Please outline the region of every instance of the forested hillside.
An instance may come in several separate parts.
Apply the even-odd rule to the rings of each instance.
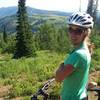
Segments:
[[[37,30],[36,26],[37,27],[41,24],[42,24],[47,21],[50,20],[52,23],[59,24],[59,25],[65,23],[65,17],[70,15],[72,13],[68,13],[57,11],[53,11],[41,10],[29,7],[27,7],[27,12],[29,16],[28,15],[29,19],[29,23],[31,24],[33,31]],[[16,17],[17,9],[19,8],[15,7],[10,7],[6,8],[0,8],[0,32],[4,31],[3,30],[4,25],[6,27],[6,31],[9,33],[13,33],[16,32],[16,28],[17,16]]]
[[[53,15],[49,15],[45,14],[46,15],[42,14],[36,14],[29,16],[29,22],[31,26],[33,32],[37,30],[38,27],[42,24],[46,22],[50,22],[50,23],[54,24],[59,27],[60,25],[60,27],[65,24],[66,24],[66,17],[64,16]],[[6,30],[8,33],[12,33],[16,32],[17,17],[14,15],[10,16],[8,16],[0,19],[0,32],[3,32],[3,28],[5,25]]]
[[[38,9],[30,7],[27,7],[27,12],[29,16],[36,14],[41,14],[54,15],[64,16],[68,16],[70,13],[69,11],[69,13],[57,11],[51,11]],[[14,7],[4,7],[0,8],[0,18],[2,18],[8,16],[16,15],[18,8],[17,6],[12,6]]]

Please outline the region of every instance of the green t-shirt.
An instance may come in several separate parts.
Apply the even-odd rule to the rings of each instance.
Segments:
[[[65,65],[68,64],[74,65],[73,66],[75,70],[70,74],[72,75],[70,75],[64,79],[61,93],[62,100],[80,100],[87,96],[86,87],[88,80],[89,67],[90,67],[91,56],[89,52],[88,47],[83,44],[81,44],[79,48],[75,49],[69,56],[69,57],[65,59],[64,63]]]

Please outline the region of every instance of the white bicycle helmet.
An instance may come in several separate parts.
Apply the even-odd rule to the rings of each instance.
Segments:
[[[68,24],[71,25],[77,25],[84,28],[93,28],[93,23],[94,25],[93,19],[89,14],[78,12],[80,13],[75,13],[71,15],[68,21]]]

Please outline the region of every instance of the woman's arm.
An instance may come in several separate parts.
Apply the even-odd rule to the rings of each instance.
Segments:
[[[70,64],[64,65],[64,63],[60,64],[60,65],[56,72],[55,79],[57,82],[61,82],[65,79],[64,78],[71,74],[74,70],[74,67]]]

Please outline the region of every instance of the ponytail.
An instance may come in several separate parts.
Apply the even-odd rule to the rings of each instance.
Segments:
[[[94,43],[91,43],[91,42],[87,44],[88,46],[89,51],[92,56],[93,52],[93,51],[95,47]]]
[[[93,54],[93,50],[95,47],[94,43],[92,43],[90,39],[91,29],[89,29],[91,28],[87,29],[87,33],[88,33],[85,39],[90,53],[92,55]]]

